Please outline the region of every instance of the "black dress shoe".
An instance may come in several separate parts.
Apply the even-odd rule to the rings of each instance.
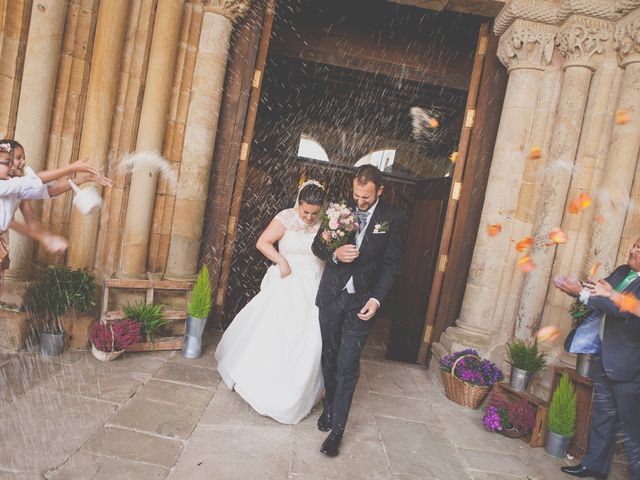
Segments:
[[[581,464],[577,464],[579,465],[571,466],[561,467],[561,471],[570,475],[581,478],[594,478],[598,480],[606,480],[607,474],[602,473],[594,471],[586,467]]]
[[[343,435],[343,430],[339,430],[333,429],[323,443],[321,447],[320,452],[330,457],[334,457],[338,455],[339,451],[338,448],[341,442]]]
[[[317,426],[318,430],[325,432],[328,432],[332,427],[332,415],[327,410],[323,410],[323,411],[319,418],[318,417]]]

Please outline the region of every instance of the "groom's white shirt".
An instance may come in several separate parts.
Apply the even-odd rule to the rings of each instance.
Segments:
[[[377,206],[378,199],[375,204],[370,207],[367,211],[369,214],[365,226],[359,230],[356,236],[356,247],[359,249],[364,237],[369,224],[373,216],[375,210]],[[356,293],[353,280],[353,277],[350,277],[345,287],[348,293],[352,294]],[[373,299],[379,304],[380,306],[380,303],[377,299]]]

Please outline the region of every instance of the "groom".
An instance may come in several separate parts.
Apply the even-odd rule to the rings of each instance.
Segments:
[[[379,198],[384,189],[381,172],[373,165],[363,165],[357,169],[353,181],[353,199],[348,206],[355,211],[359,228],[352,243],[331,250],[327,244],[327,235],[320,230],[314,240],[312,247],[313,253],[326,262],[315,303],[319,308],[319,317],[322,339],[322,363],[325,391],[323,402],[323,412],[317,422],[318,430],[331,432],[323,443],[320,451],[330,457],[336,456],[344,432],[353,395],[360,373],[359,359],[377,311],[388,295],[400,268],[406,228],[406,217],[402,212],[385,203]]]

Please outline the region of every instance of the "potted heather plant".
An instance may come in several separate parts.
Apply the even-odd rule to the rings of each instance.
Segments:
[[[91,312],[95,304],[96,281],[94,275],[89,272],[65,267],[56,267],[50,266],[43,269],[38,280],[30,286],[25,295],[25,308],[40,326],[40,343],[42,355],[51,356],[59,355],[64,350],[64,332],[63,325],[72,323],[73,319],[66,318],[67,314],[74,317],[78,314]]]
[[[508,362],[511,366],[510,381],[510,386],[517,391],[526,391],[529,383],[534,374],[542,370],[546,367],[546,354],[539,349],[536,341],[530,345],[519,339],[515,339],[506,346]]]
[[[558,385],[555,389],[553,393],[548,413],[545,446],[546,452],[555,457],[564,458],[566,454],[571,441],[575,432],[576,412],[576,395],[574,387],[566,373],[563,373]]]
[[[187,358],[197,358],[201,356],[202,344],[202,336],[211,307],[211,291],[209,275],[207,265],[203,264],[196,279],[191,295],[188,307],[188,311],[189,315],[187,320],[185,340],[182,351],[182,355]]]
[[[472,349],[465,349],[445,356],[439,361],[446,397],[463,406],[477,408],[486,394],[493,385],[502,379],[502,373],[495,364],[486,359],[481,359],[476,350]]]
[[[97,360],[105,361],[109,361],[114,359],[121,355],[126,349],[137,342],[141,340],[141,324],[135,320],[127,319],[105,322],[100,322],[93,325],[89,331],[89,335],[92,346],[92,353]]]
[[[536,412],[532,404],[525,398],[521,398],[514,402],[499,394],[494,394],[490,399],[483,420],[484,426],[490,431],[497,431],[510,438],[517,438],[530,434],[535,425]]]

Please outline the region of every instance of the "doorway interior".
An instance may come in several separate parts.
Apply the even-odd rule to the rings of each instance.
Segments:
[[[349,193],[352,170],[361,163],[374,163],[385,172],[385,199],[407,212],[412,224],[401,277],[374,330],[372,341],[386,349],[389,357],[416,362],[432,285],[454,168],[449,156],[459,147],[478,34],[483,18],[449,12],[435,12],[374,0],[288,1],[278,5],[265,70],[236,235],[223,317],[227,324],[258,290],[268,263],[254,248],[258,236],[277,212],[294,205],[299,179],[319,178],[327,187],[331,198],[345,198]]]

